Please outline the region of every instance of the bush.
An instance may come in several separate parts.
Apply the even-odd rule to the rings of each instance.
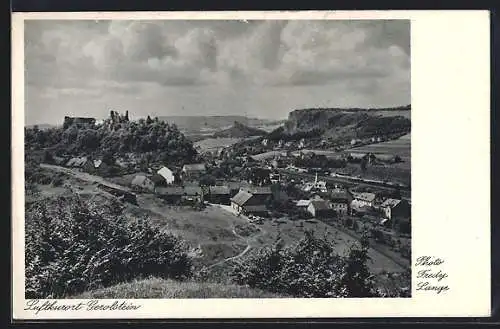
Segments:
[[[316,238],[311,231],[306,231],[304,237],[296,245],[285,247],[279,238],[271,248],[263,248],[246,262],[236,265],[231,274],[232,280],[237,283],[273,292],[299,297],[323,298],[328,297],[371,297],[377,295],[372,277],[367,268],[368,250],[366,239],[360,247],[354,245],[346,256],[340,256],[335,252],[334,243],[325,238]]]
[[[50,202],[44,201],[36,204],[27,210],[26,225],[26,258],[25,262],[26,280],[26,298],[58,298],[88,290],[112,285],[117,283],[150,276],[165,278],[183,279],[191,276],[191,260],[187,255],[187,249],[178,238],[149,225],[146,219],[126,222],[121,213],[122,206],[117,200],[104,206],[93,203],[86,203],[75,194],[68,197],[60,197]]]

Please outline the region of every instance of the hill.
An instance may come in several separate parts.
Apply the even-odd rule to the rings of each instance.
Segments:
[[[248,126],[237,121],[236,120],[230,128],[214,133],[214,138],[242,138],[256,136],[263,136],[267,134],[267,132],[263,130],[251,127]]]
[[[253,118],[249,118],[245,116],[226,116],[222,115],[220,116],[165,116],[159,117],[159,119],[175,125],[181,130],[189,132],[197,132],[204,131],[208,132],[226,129],[232,125],[236,121],[248,126],[253,126],[253,127],[266,125],[275,123],[271,120]]]
[[[282,297],[281,295],[234,284],[229,284],[189,281],[184,282],[167,279],[151,278],[152,279],[138,280],[101,289],[86,292],[69,298],[86,299],[113,299],[117,298],[124,299],[167,298],[277,298]]]
[[[318,137],[336,139],[341,139],[362,138],[377,135],[384,135],[410,131],[411,125],[410,115],[411,111],[410,105],[406,106],[393,108],[367,109],[315,108],[295,110],[291,112],[281,131],[283,134],[291,136],[296,135],[306,135],[309,137]]]
[[[118,115],[112,112],[109,118],[99,124],[95,124],[95,118],[78,118],[73,122],[69,117],[62,127],[51,128],[43,130],[35,127],[26,129],[25,134],[25,147],[33,151],[46,149],[59,156],[70,156],[87,155],[109,159],[114,156],[132,153],[138,156],[150,154],[150,161],[168,161],[177,164],[193,161],[197,155],[192,142],[174,125],[169,124],[157,118],[151,119],[148,115],[147,119],[140,119],[136,121],[129,121],[127,117]]]
[[[45,124],[44,123],[40,124],[26,125],[25,128],[31,129],[37,127],[37,128],[42,130],[46,129],[55,128],[57,127],[57,125],[49,124]]]

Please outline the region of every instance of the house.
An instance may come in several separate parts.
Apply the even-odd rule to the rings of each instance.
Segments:
[[[299,143],[298,146],[299,149],[306,147],[305,139],[303,138],[302,138]]]
[[[364,192],[362,193],[353,193],[354,198],[351,204],[352,206],[357,207],[373,207],[374,202],[376,198],[376,194],[372,193]]]
[[[315,181],[311,183],[306,183],[303,188],[303,191],[308,192],[309,192],[317,191],[325,193],[329,190],[327,190],[326,181],[318,181],[318,177],[316,172]]]
[[[391,220],[394,224],[396,221],[396,219],[406,219],[410,217],[411,211],[411,207],[409,203],[405,200],[393,199],[389,198],[384,201],[379,208],[383,211],[384,218]]]
[[[175,180],[175,176],[172,170],[164,166],[162,168],[157,171],[157,174],[162,177],[167,185],[173,184]]]
[[[324,200],[314,200],[316,201],[311,201],[307,208],[307,211],[314,217],[319,218],[323,218],[328,217],[333,215],[333,210],[330,203],[328,201]]]
[[[354,160],[361,160],[367,157],[368,155],[367,153],[353,152],[352,152],[348,154],[348,158],[350,158]]]
[[[362,140],[356,139],[352,139],[350,143],[352,147],[353,146],[356,145],[362,142],[360,141]]]
[[[350,205],[353,199],[353,196],[347,191],[342,191],[336,190],[330,193],[330,195],[329,199],[330,199],[333,210],[335,211],[337,215],[344,216],[348,214],[350,209]]]
[[[144,190],[153,192],[155,190],[155,186],[153,181],[149,178],[146,176],[142,175],[138,175],[136,176],[135,176],[131,183],[132,187],[138,190]]]
[[[75,168],[82,169],[86,166],[88,161],[87,157],[74,157],[76,158],[71,158],[66,164],[67,167],[71,168]]]
[[[302,199],[304,200],[298,200],[296,203],[296,207],[303,209],[307,209],[307,208],[309,205],[311,201],[312,200],[308,200]]]
[[[242,190],[252,194],[255,199],[259,200],[260,203],[265,205],[266,204],[272,199],[273,195],[272,191],[270,186],[262,187],[251,186],[249,187],[245,187],[239,190],[241,191]]]
[[[245,190],[240,190],[231,200],[231,207],[239,213],[248,214],[267,214],[267,209],[266,205],[262,200],[262,199],[255,195]]]
[[[264,146],[267,146],[268,144],[268,139],[263,139],[261,144]]]
[[[155,193],[161,198],[166,201],[171,203],[175,203],[180,202],[184,195],[184,188],[179,186],[175,186],[177,187],[156,187],[155,189]]]
[[[234,197],[239,192],[241,188],[249,188],[250,186],[250,184],[246,182],[242,181],[237,182],[231,181],[224,184],[229,188],[230,192],[230,197]]]
[[[184,177],[197,177],[205,173],[206,173],[206,169],[205,164],[201,163],[197,163],[199,164],[188,164],[184,165],[182,169],[182,173]]]
[[[204,200],[209,202],[211,203],[229,205],[231,204],[231,200],[230,189],[228,186],[209,186],[206,194],[204,194]]]
[[[204,200],[204,196],[202,188],[198,186],[184,186],[183,189],[183,194],[182,199],[186,201],[195,202],[201,202]]]
[[[117,197],[122,200],[133,204],[137,204],[137,202],[136,195],[132,193],[125,188],[111,183],[105,182],[107,183],[100,183],[98,184],[98,188]]]

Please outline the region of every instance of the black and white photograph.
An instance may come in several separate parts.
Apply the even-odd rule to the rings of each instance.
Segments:
[[[411,297],[411,152],[410,19],[332,20],[33,20],[24,22],[25,299],[330,298]]]

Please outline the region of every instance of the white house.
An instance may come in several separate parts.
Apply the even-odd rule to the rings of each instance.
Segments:
[[[158,175],[162,176],[167,184],[171,184],[173,183],[175,179],[174,174],[170,169],[164,166],[159,170],[157,172]]]

